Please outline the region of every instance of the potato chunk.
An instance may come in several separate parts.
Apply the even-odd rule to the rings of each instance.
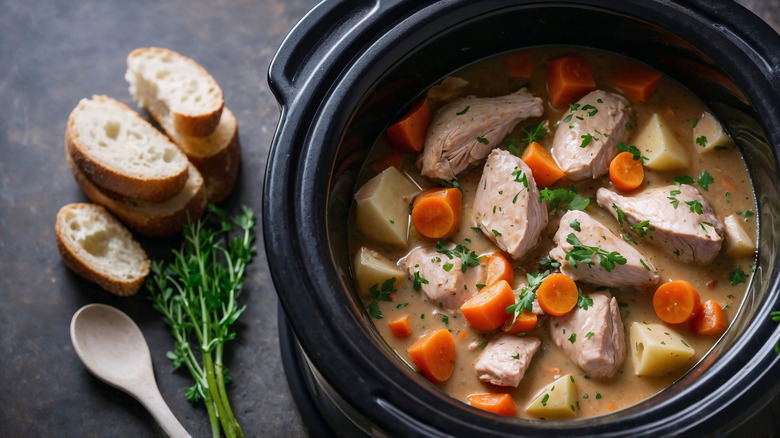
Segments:
[[[397,265],[386,257],[375,251],[366,247],[361,247],[354,256],[353,267],[358,287],[358,292],[364,295],[368,295],[371,287],[376,284],[380,289],[383,282],[391,278],[395,278],[395,285],[399,284],[404,279],[404,273]]]
[[[724,228],[726,236],[724,253],[729,257],[736,258],[752,254],[756,249],[753,240],[748,233],[745,227],[743,219],[738,214],[733,214],[724,218]]]
[[[546,419],[564,419],[578,417],[579,409],[577,402],[578,398],[577,388],[572,375],[568,374],[559,378],[539,393],[537,397],[530,403],[526,409],[527,414]]]
[[[693,130],[693,140],[696,145],[695,149],[700,153],[710,152],[716,149],[716,147],[730,145],[732,142],[717,119],[709,113],[705,112],[698,121]]]
[[[694,355],[694,351],[678,333],[661,324],[648,324],[637,322],[633,322],[630,327],[630,347],[636,375],[642,376],[659,376],[671,373],[685,364]]]
[[[645,167],[655,170],[675,170],[688,168],[690,164],[690,159],[685,147],[676,139],[659,114],[655,113],[645,125],[641,127],[635,135],[633,141],[642,154],[649,159],[645,162]]]
[[[409,226],[409,205],[416,195],[420,193],[420,189],[397,169],[391,166],[365,183],[355,194],[357,226],[365,235],[378,241],[406,248]]]

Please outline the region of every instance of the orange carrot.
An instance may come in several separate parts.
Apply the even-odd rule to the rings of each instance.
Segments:
[[[383,157],[378,159],[371,164],[371,169],[376,173],[380,173],[390,167],[394,167],[400,169],[402,164],[403,158],[401,154],[397,152],[392,152],[387,155]]]
[[[486,261],[486,268],[487,272],[486,285],[489,286],[499,280],[504,280],[508,283],[512,283],[514,276],[513,268],[509,260],[501,253],[496,253],[489,255]]]
[[[720,305],[715,300],[708,300],[702,304],[701,310],[691,322],[693,332],[700,335],[719,336],[725,331],[728,326],[728,321]]]
[[[482,331],[490,331],[500,327],[510,315],[506,312],[506,308],[514,303],[515,299],[510,285],[504,280],[499,280],[490,286],[485,286],[482,290],[464,303],[460,309],[464,317],[474,329]]]
[[[432,112],[429,104],[426,98],[424,98],[412,107],[407,114],[397,122],[388,127],[386,134],[391,145],[396,148],[402,151],[412,153],[417,153],[422,150],[427,130],[432,118]]]
[[[390,321],[388,324],[389,327],[394,336],[400,338],[404,338],[410,336],[412,332],[408,313],[404,315]]]
[[[644,178],[644,169],[641,160],[635,160],[633,154],[629,152],[620,152],[611,162],[609,168],[609,174],[611,182],[618,190],[625,191],[632,191],[639,187],[642,183]]]
[[[435,187],[424,191],[415,198],[413,205],[411,217],[413,223],[418,232],[427,238],[438,239],[448,237],[457,232],[460,224],[460,214],[462,199],[462,194],[458,188],[448,187]]]
[[[468,396],[469,404],[477,408],[500,415],[509,416],[516,416],[516,406],[510,394],[504,393],[488,393],[486,394],[473,394]]]
[[[572,278],[560,273],[557,273],[547,276],[537,290],[537,298],[539,305],[545,313],[554,316],[562,316],[568,314],[576,305],[579,298],[578,287]]]
[[[651,95],[658,85],[662,76],[660,72],[650,67],[639,64],[630,64],[622,68],[607,80],[610,84],[620,90],[630,99],[636,102],[645,102]]]
[[[510,316],[502,328],[503,331],[509,334],[529,333],[536,327],[538,320],[538,316],[534,313],[523,310],[512,323],[512,318]]]
[[[572,55],[552,60],[547,66],[547,84],[550,103],[555,107],[561,107],[576,101],[588,93],[596,89],[596,84],[586,60],[580,56],[576,55]]]
[[[507,55],[507,65],[509,70],[509,74],[511,77],[524,78],[531,78],[532,74],[532,60],[530,52],[520,52]]]
[[[564,176],[565,172],[560,169],[549,151],[537,142],[531,142],[524,152],[521,158],[531,169],[534,180],[539,187],[546,187],[554,183]]]
[[[663,284],[656,289],[653,298],[653,306],[656,313],[659,318],[666,323],[675,324],[683,323],[689,321],[694,318],[701,308],[701,304],[699,295],[696,289],[689,282],[682,280],[677,280]]]
[[[443,328],[433,332],[429,333],[420,338],[411,346],[407,350],[410,357],[423,375],[425,377],[435,383],[441,383],[449,379],[455,366],[456,356],[457,352],[453,336],[447,329]]]

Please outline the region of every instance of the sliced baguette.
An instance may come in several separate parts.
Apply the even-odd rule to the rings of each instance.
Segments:
[[[74,203],[63,206],[59,211],[56,218],[55,229],[58,247],[65,265],[80,276],[99,285],[106,290],[117,295],[126,296],[136,294],[150,270],[150,263],[146,253],[128,230],[102,206],[93,204]]]
[[[198,169],[205,180],[206,195],[209,203],[218,203],[225,199],[231,191],[237,179],[241,158],[241,154],[237,122],[235,116],[226,106],[222,114],[220,122],[216,129],[211,135],[204,137],[195,137],[182,135],[169,128],[163,127],[168,135]]]
[[[219,123],[224,104],[223,93],[216,80],[201,66],[193,60],[178,53],[164,48],[150,47],[133,50],[127,57],[128,68],[125,77],[130,85],[130,93],[139,104],[148,109],[155,119],[163,126],[170,126],[177,132],[183,135],[199,137],[210,135],[216,128]]]
[[[105,96],[93,96],[92,100],[83,98],[70,114],[66,129],[65,142],[67,153],[83,173],[98,186],[124,196],[151,201],[161,201],[171,198],[181,191],[188,178],[188,158],[167,137],[123,103]]]
[[[184,187],[177,195],[170,199],[162,202],[153,202],[135,199],[114,194],[101,189],[84,174],[74,162],[72,158],[68,153],[67,160],[75,179],[83,191],[90,200],[105,207],[130,228],[141,234],[149,236],[169,236],[179,233],[189,216],[193,221],[202,217],[207,203],[203,178],[194,166],[190,164],[188,173],[189,177]]]

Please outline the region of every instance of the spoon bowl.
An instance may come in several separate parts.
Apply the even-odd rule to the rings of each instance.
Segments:
[[[190,436],[175,417],[160,394],[154,376],[149,348],[141,331],[129,316],[112,306],[101,304],[89,304],[78,310],[72,318],[70,328],[71,340],[77,355],[91,373],[104,382],[131,395],[146,408],[170,437],[186,437]]]

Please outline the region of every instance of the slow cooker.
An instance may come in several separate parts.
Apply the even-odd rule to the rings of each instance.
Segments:
[[[266,253],[280,304],[280,333],[286,372],[304,417],[313,433],[331,431],[340,436],[644,436],[724,434],[749,430],[768,435],[777,429],[776,415],[755,414],[776,405],[780,388],[780,356],[774,349],[780,338],[780,324],[772,321],[769,312],[780,309],[780,292],[778,263],[780,192],[777,157],[780,150],[780,35],[739,5],[723,0],[568,0],[544,2],[528,0],[356,1],[328,0],[318,5],[295,26],[280,47],[269,69],[269,83],[282,111],[268,159],[263,196],[263,225]],[[407,366],[377,334],[352,284],[346,237],[349,211],[357,172],[370,146],[392,119],[397,118],[424,90],[454,70],[487,57],[520,48],[547,45],[574,45],[606,50],[638,59],[656,68],[688,87],[714,111],[742,152],[756,193],[760,229],[757,265],[746,297],[729,330],[703,360],[671,387],[641,403],[606,416],[568,421],[537,421],[500,417],[471,407],[446,395]]]

